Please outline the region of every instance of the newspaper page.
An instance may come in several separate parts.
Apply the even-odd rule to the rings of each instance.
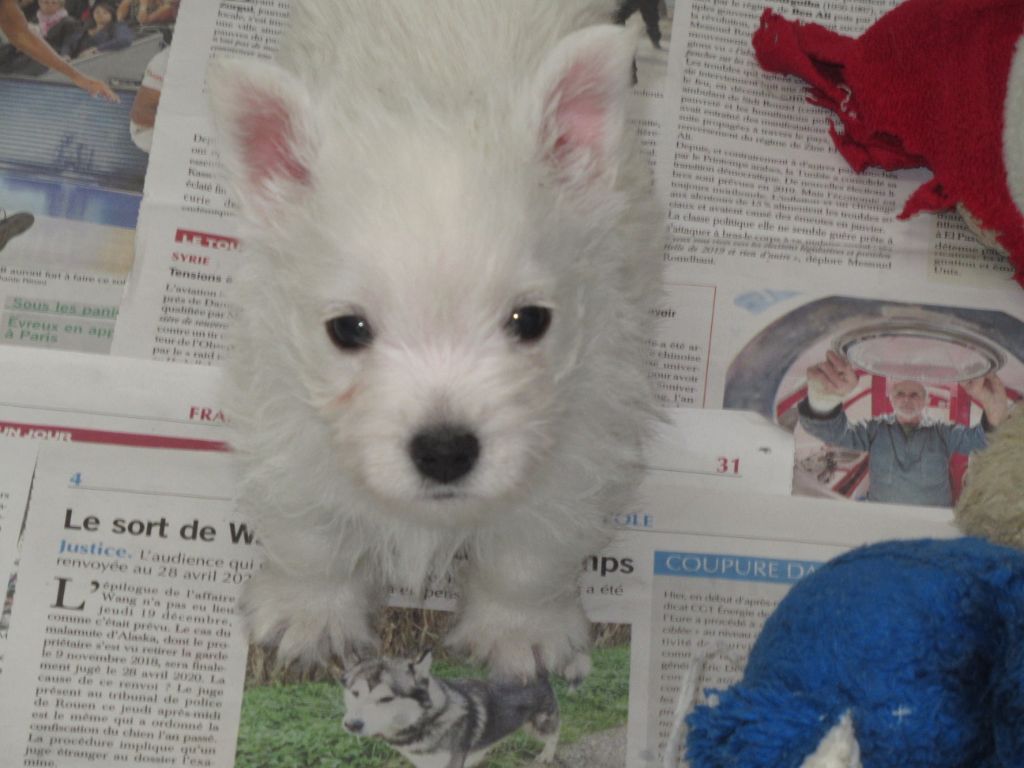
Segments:
[[[699,688],[723,688],[740,679],[743,662],[767,617],[794,583],[826,561],[855,546],[888,539],[956,537],[957,531],[942,510],[868,506],[854,514],[844,503],[693,489],[681,500],[678,485],[653,478],[645,486],[639,506],[652,519],[649,530],[633,534],[631,552],[633,569],[643,583],[643,616],[632,628],[627,768],[652,768],[662,765],[663,750],[674,725],[681,683],[690,665],[709,657]]]
[[[5,724],[0,746],[16,765],[231,765],[245,662],[244,634],[235,607],[239,587],[255,567],[254,545],[245,525],[233,519],[232,486],[227,454],[215,452],[140,450],[122,447],[49,444],[41,451],[27,520],[4,679],[4,689],[29,692],[26,696],[7,696],[0,703],[0,718]]]
[[[227,421],[220,404],[221,375],[217,370],[190,369],[159,362],[115,358],[71,352],[57,354],[30,349],[0,348],[0,362],[5,374],[0,380],[0,436],[34,441],[103,443],[118,445],[223,451],[227,449]]]
[[[221,0],[184,4],[177,22],[176,37],[188,40],[188,47],[172,51],[163,91],[146,194],[140,214],[135,261],[113,343],[113,354],[199,364],[219,364],[228,350],[226,334],[234,309],[230,303],[230,286],[244,260],[236,229],[236,205],[221,183],[220,167],[205,95],[206,68],[218,56],[269,58],[274,55],[289,16],[290,0]],[[630,0],[622,4],[621,20],[640,27],[631,119],[650,164],[655,164],[665,87],[675,1]]]
[[[212,369],[180,367],[170,364],[69,352],[57,354],[28,348],[0,347],[0,363],[6,373],[0,382],[0,431],[4,488],[0,489],[0,570],[7,595],[0,624],[0,671],[2,675],[4,650],[17,581],[15,563],[39,446],[51,443],[77,443],[224,452],[227,446],[225,417],[218,404],[220,373]]]
[[[659,145],[658,187],[669,208],[670,241],[666,253],[670,286],[660,336],[653,344],[653,377],[668,407],[710,407],[754,411],[794,435],[794,492],[818,497],[874,500],[883,493],[880,473],[871,483],[871,453],[860,446],[826,441],[810,433],[800,407],[807,394],[807,370],[837,356],[852,366],[857,386],[843,395],[842,417],[871,429],[893,423],[892,387],[908,380],[925,405],[920,421],[936,436],[961,427],[978,432],[985,408],[963,385],[979,375],[997,376],[1011,404],[1024,392],[1024,304],[1006,258],[981,246],[957,214],[920,215],[904,222],[896,219],[906,200],[931,175],[925,170],[853,173],[827,134],[832,113],[807,103],[804,83],[762,71],[755,61],[751,40],[765,4],[758,2],[692,2],[676,8],[666,96],[666,140]],[[846,4],[778,2],[772,8],[787,17],[817,23],[855,37],[895,4],[894,0],[863,0]],[[956,501],[969,455],[984,439],[949,457],[948,490],[898,502],[950,507]],[[946,470],[937,459],[928,469],[937,476]]]
[[[162,63],[173,35],[178,0],[152,0],[153,11],[142,22],[136,13],[123,19],[112,17],[106,5],[93,15],[92,3],[67,4],[64,17],[51,26],[38,22],[36,3],[17,3],[22,10],[9,9],[15,23],[0,31],[0,322],[0,342],[11,345],[108,353],[125,284],[133,262],[133,241],[146,175],[154,96],[159,94]],[[18,39],[18,26],[44,38],[53,54],[80,77],[79,86],[9,42]],[[106,88],[106,97],[95,98],[85,89]]]
[[[272,58],[289,16],[290,0],[215,1],[184,4],[176,28],[178,38],[188,40],[188,48],[172,50],[156,127],[149,185],[140,215],[135,262],[112,350],[114,354],[212,366],[220,362],[227,351],[226,333],[233,311],[225,295],[243,259],[237,238],[234,203],[220,181],[220,166],[206,103],[205,79],[208,62],[219,56]]]

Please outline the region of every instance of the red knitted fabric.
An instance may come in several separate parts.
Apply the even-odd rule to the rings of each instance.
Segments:
[[[934,176],[907,200],[901,219],[922,211],[940,211],[962,203],[986,230],[992,231],[1011,257],[1018,281],[1024,286],[1024,216],[1011,195],[1004,162],[1003,137],[1007,83],[1016,48],[1024,32],[1024,0],[906,0],[857,38],[843,36],[816,24],[788,21],[767,8],[752,42],[758,61],[768,71],[799,76],[810,85],[808,101],[833,110],[842,122],[842,133],[830,122],[832,141],[856,172],[875,165],[888,170],[927,166]]]

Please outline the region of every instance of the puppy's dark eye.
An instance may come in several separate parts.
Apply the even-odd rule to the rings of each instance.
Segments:
[[[394,701],[394,697],[392,696],[387,696],[380,698],[378,701],[379,704],[385,704]]]
[[[551,310],[545,307],[530,305],[515,309],[510,316],[506,326],[510,334],[520,341],[525,342],[531,342],[539,340],[547,331],[551,322]]]
[[[329,319],[326,324],[327,332],[332,342],[340,349],[347,351],[357,351],[370,345],[373,339],[373,332],[368,322],[364,317],[357,315],[345,315]]]

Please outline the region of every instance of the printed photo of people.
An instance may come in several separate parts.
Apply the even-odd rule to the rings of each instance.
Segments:
[[[155,112],[180,0],[0,0],[0,104],[4,105],[0,127],[0,263],[127,274],[131,266],[134,233],[146,170]]]
[[[984,448],[1024,392],[1024,323],[1002,312],[833,297],[806,304],[768,325],[736,356],[729,370],[724,407],[756,409],[795,434],[793,490],[795,494],[896,504],[952,507],[961,492],[970,455]]]
[[[636,57],[636,78],[638,90],[663,94],[668,62],[668,52],[671,36],[675,0],[620,0],[615,19],[617,23],[642,23],[644,34],[639,42]]]

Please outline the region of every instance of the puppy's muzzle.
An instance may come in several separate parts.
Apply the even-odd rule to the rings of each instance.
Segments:
[[[479,439],[470,431],[462,427],[450,425],[440,425],[426,428],[417,433],[409,443],[409,454],[418,471],[425,478],[443,484],[450,484],[459,480],[469,473],[475,465],[480,453]]]
[[[360,734],[364,728],[364,722],[360,720],[353,720],[349,721],[347,720],[343,722],[344,727],[350,732],[354,734]]]

